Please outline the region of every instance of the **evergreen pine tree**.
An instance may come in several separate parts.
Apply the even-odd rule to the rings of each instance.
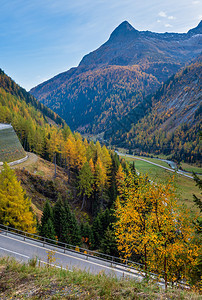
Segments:
[[[67,244],[72,244],[71,234],[70,229],[70,221],[69,223],[70,214],[68,214],[67,215],[66,210],[64,206],[64,202],[61,208],[61,230],[60,241]]]
[[[109,193],[109,199],[110,199],[109,203],[109,207],[112,207],[113,203],[114,204],[117,197],[116,177],[116,174],[119,168],[120,162],[119,163],[119,158],[116,152],[115,154],[111,154],[112,163],[110,177],[110,185],[108,193]]]
[[[72,213],[68,202],[66,199],[64,202],[64,211],[65,215],[64,222],[66,222],[67,226],[66,228],[67,232],[66,231],[66,236],[70,236],[70,243],[73,245],[80,245],[81,241],[80,229],[74,213]]]
[[[111,222],[111,218],[109,209],[108,208],[104,211],[102,211],[99,213],[99,217],[101,222],[103,235],[104,235],[104,234]]]
[[[40,234],[41,236],[45,237],[50,238],[51,235],[51,239],[55,239],[55,232],[53,222],[53,212],[51,207],[49,201],[46,201],[45,206],[44,204],[43,214],[41,219]],[[54,232],[54,236],[53,238],[53,234]]]
[[[82,240],[83,244],[88,246],[91,250],[94,241],[93,238],[92,226],[89,225],[89,223],[82,223],[80,227],[81,237],[82,235]]]
[[[61,197],[61,196],[59,193],[57,201],[54,206],[53,208],[53,212],[54,226],[56,235],[59,241],[60,239],[61,241],[62,225],[62,220],[63,216],[62,211],[63,203]]]
[[[48,219],[43,228],[43,232],[45,233],[44,236],[45,237],[49,239],[53,240],[57,239],[55,237],[55,232],[53,223],[51,219],[52,218],[48,218]]]
[[[93,248],[98,249],[100,246],[101,241],[103,237],[103,229],[102,231],[103,227],[100,219],[99,213],[94,220],[93,223],[92,227],[94,240]]]
[[[81,169],[78,177],[78,181],[79,195],[82,195],[82,204],[81,211],[85,205],[86,201],[86,200],[90,198],[93,192],[94,176],[91,170],[91,168],[89,164],[89,162],[85,162]]]
[[[114,230],[110,229],[108,227],[102,240],[101,239],[101,243],[100,248],[103,253],[113,256],[119,256],[116,240],[116,238]]]

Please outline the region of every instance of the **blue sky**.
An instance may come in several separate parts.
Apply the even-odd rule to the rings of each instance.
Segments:
[[[19,84],[28,90],[38,84],[74,66],[77,66],[84,55],[97,48],[106,41],[111,33],[122,21],[126,20],[134,27],[139,30],[148,30],[158,32],[186,32],[191,28],[196,27],[202,18],[202,0],[73,0],[34,0],[30,1],[26,0],[0,0],[0,67]]]

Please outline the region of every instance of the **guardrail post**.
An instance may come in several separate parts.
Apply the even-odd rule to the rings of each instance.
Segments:
[[[113,260],[113,256],[111,262],[111,266],[112,268]]]
[[[8,226],[6,226],[6,236],[8,233]]]
[[[65,254],[66,243],[64,246],[64,252]]]

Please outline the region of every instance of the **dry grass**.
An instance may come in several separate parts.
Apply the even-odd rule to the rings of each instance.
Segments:
[[[136,299],[183,299],[196,300],[201,299],[199,293],[177,289],[176,288],[170,289],[166,292],[155,284],[145,282],[139,283],[133,280],[125,279],[118,279],[114,277],[109,277],[102,273],[94,275],[78,270],[71,272],[67,270],[43,267],[36,267],[31,264],[21,264],[10,258],[0,258],[0,299],[80,299],[84,300],[91,299],[114,299],[118,300],[125,299],[129,300]]]

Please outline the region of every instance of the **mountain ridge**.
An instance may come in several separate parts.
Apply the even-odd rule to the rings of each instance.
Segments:
[[[168,80],[154,95],[150,97],[149,108],[146,114],[142,114],[139,119],[135,108],[130,114],[124,118],[119,120],[119,127],[114,123],[112,127],[113,133],[109,131],[105,133],[105,140],[112,136],[111,143],[121,147],[129,148],[137,153],[154,154],[160,154],[169,155],[178,162],[182,160],[192,163],[200,163],[201,158],[200,151],[200,134],[201,129],[202,93],[201,89],[202,67],[202,55],[191,64],[179,71]],[[120,130],[121,123],[123,125]]]
[[[97,49],[84,56],[78,66],[56,76],[34,88],[30,91],[37,99],[46,105],[51,108],[67,121],[72,130],[80,130],[81,132],[98,133],[107,130],[110,126],[113,116],[116,115],[121,116],[141,103],[144,97],[154,92],[172,75],[201,53],[201,36],[201,24],[187,33],[154,33],[147,31],[139,31],[134,28],[125,20],[114,30],[107,41]]]

